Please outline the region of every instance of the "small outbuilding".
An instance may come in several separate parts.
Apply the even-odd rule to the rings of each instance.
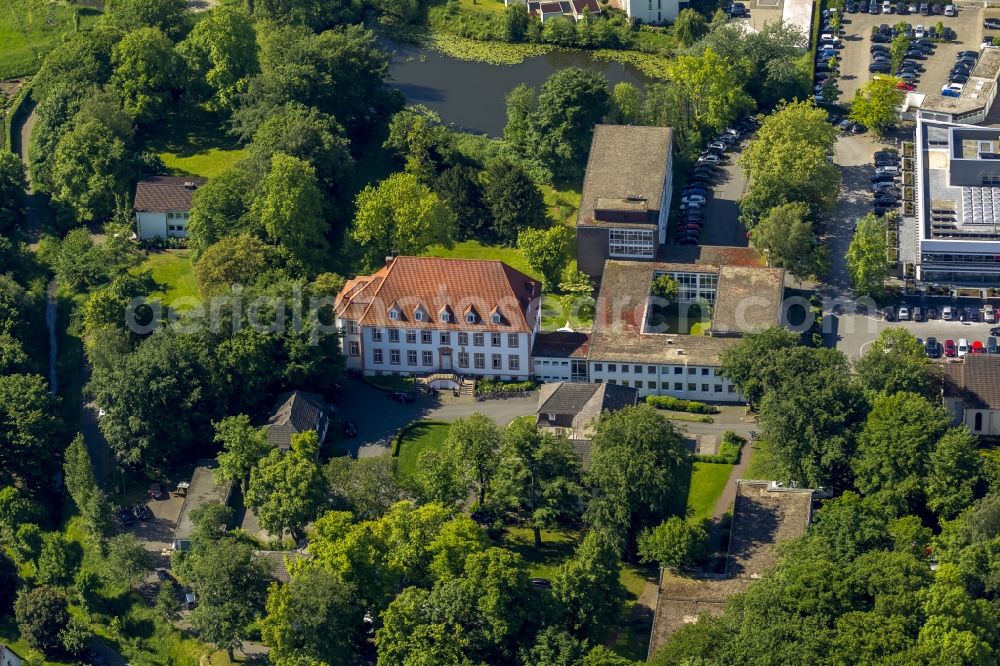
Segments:
[[[138,181],[134,202],[134,210],[136,218],[136,232],[138,240],[149,240],[154,238],[187,237],[187,227],[194,201],[195,192],[207,182],[206,178],[157,175]]]

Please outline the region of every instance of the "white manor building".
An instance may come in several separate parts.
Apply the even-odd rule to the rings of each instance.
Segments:
[[[442,373],[524,380],[531,374],[530,353],[540,321],[541,283],[498,261],[489,261],[401,256],[389,260],[384,268],[369,276],[360,276],[348,282],[338,296],[334,307],[336,323],[342,334],[342,350],[348,367],[372,374],[420,375]]]

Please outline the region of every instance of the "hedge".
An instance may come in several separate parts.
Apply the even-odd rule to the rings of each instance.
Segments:
[[[21,111],[23,105],[31,95],[32,82],[28,81],[21,89],[18,93],[3,119],[3,133],[1,138],[0,148],[5,148],[9,151],[13,152],[13,135],[16,117]]]
[[[496,392],[509,392],[530,391],[537,388],[537,382],[530,380],[516,382],[487,379],[483,379],[476,381],[476,394]]]
[[[646,403],[658,409],[678,411],[699,414],[716,414],[720,411],[718,407],[700,402],[681,399],[670,396],[659,396],[651,395],[646,397]]]
[[[700,462],[723,464],[736,464],[740,461],[742,447],[747,443],[745,438],[732,431],[725,431],[722,437],[719,453],[715,455],[699,455],[695,457]]]

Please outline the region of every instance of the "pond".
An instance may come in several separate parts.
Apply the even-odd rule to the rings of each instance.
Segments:
[[[537,89],[553,73],[566,67],[577,66],[602,73],[612,86],[623,81],[643,87],[649,80],[632,65],[595,59],[588,52],[556,50],[540,56],[531,57],[516,65],[496,65],[459,59],[425,48],[386,40],[383,45],[392,55],[390,69],[390,84],[404,93],[408,104],[422,104],[436,111],[444,122],[464,130],[500,137],[506,121],[505,98],[508,92],[522,82]]]

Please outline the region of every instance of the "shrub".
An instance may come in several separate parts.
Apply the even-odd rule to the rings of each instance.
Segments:
[[[716,414],[720,412],[718,407],[700,402],[681,399],[670,396],[655,396],[651,395],[646,397],[646,403],[655,408],[660,409],[686,412],[696,414]]]
[[[726,431],[722,437],[719,453],[715,455],[698,455],[696,459],[700,462],[723,464],[737,464],[740,459],[742,447],[747,443],[745,438],[732,431]]]
[[[537,382],[530,380],[516,382],[514,381],[503,381],[486,378],[476,381],[476,393],[479,394],[503,392],[512,392],[529,391],[534,390],[537,386]]]

